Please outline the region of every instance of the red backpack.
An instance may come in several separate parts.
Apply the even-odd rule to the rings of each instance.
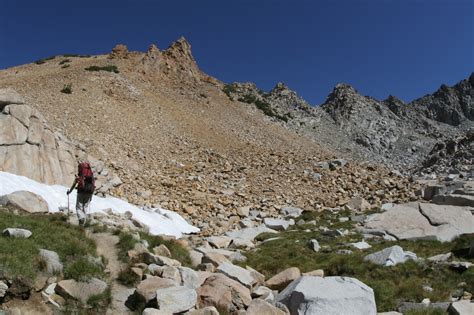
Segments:
[[[78,184],[77,188],[79,193],[93,193],[95,188],[95,181],[91,167],[89,163],[87,162],[83,162],[78,164],[78,176],[77,178]]]

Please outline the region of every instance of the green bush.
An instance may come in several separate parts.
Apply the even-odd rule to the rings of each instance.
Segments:
[[[38,65],[46,63],[46,61],[54,59],[57,56],[53,56],[49,57],[41,59],[35,61],[34,63]]]
[[[231,95],[231,93],[235,93],[236,91],[235,85],[233,84],[226,84],[223,89],[223,91],[232,101],[233,99]]]
[[[63,57],[76,57],[83,58],[87,58],[91,57],[90,55],[86,55],[74,54],[64,54]]]
[[[67,83],[69,84],[65,84],[61,90],[61,92],[67,94],[71,94],[72,92],[72,83]]]
[[[60,64],[58,65],[63,65],[63,64],[71,62],[71,60],[69,59],[64,59],[58,63]]]
[[[106,71],[110,72],[119,73],[119,72],[118,68],[114,65],[108,65],[106,66],[92,66],[85,68],[85,70],[90,71]]]
[[[65,64],[60,67],[64,69],[66,68],[69,68],[70,66],[70,64]]]
[[[251,104],[257,101],[256,97],[252,95],[248,94],[244,95],[244,96],[239,98],[238,101],[244,102],[250,104]]]

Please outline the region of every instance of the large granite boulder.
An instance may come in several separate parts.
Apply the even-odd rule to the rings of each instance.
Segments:
[[[65,136],[51,128],[39,111],[23,103],[23,99],[17,93],[10,89],[0,89],[0,171],[8,172],[14,174],[27,177],[36,181],[48,184],[58,184],[70,186],[74,178],[78,159],[90,161],[97,178],[96,185],[98,191],[105,193],[109,189],[114,187],[114,182],[110,183],[116,176],[107,170],[101,162],[88,155],[80,144],[68,140]]]
[[[294,281],[287,287],[276,297],[276,301],[280,302],[286,305],[292,315],[313,315],[322,314],[331,315],[348,314],[373,315],[377,314],[374,294],[372,289],[360,281],[354,278],[344,277],[326,277],[326,278],[307,276],[303,276]]]
[[[49,210],[47,202],[40,196],[28,191],[17,191],[10,194],[6,195],[0,197],[0,205],[7,206],[12,206],[20,209],[30,213],[47,213]]]
[[[132,310],[136,310],[140,308],[149,304],[152,300],[156,300],[156,293],[158,289],[176,286],[176,284],[174,280],[151,276],[146,279],[140,282],[136,288],[133,294],[129,296],[125,304],[128,308]]]
[[[238,282],[229,278],[222,274],[213,274],[207,278],[201,287],[197,290],[198,296],[198,306],[201,308],[207,306],[214,306],[229,313],[233,313],[239,310],[243,310],[251,303],[252,299],[250,294],[250,290]]]
[[[428,203],[407,203],[409,204],[396,205],[383,213],[376,214],[367,219],[365,227],[369,229],[383,231],[390,235],[400,239],[415,240],[419,239],[430,240],[437,240],[443,242],[450,241],[462,234],[474,233],[474,219],[468,207],[461,207],[445,205],[439,205]]]
[[[80,282],[72,279],[64,280],[58,282],[55,288],[55,292],[65,298],[72,298],[78,300],[83,304],[86,304],[90,297],[104,293],[107,288],[107,283],[97,278],[93,278],[89,280],[84,282]]]

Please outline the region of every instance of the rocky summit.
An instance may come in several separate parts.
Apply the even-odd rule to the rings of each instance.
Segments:
[[[95,314],[361,314],[427,312],[473,315],[474,213],[473,123],[474,115],[474,74],[451,87],[443,85],[436,91],[406,104],[394,95],[383,100],[361,95],[352,85],[337,84],[322,105],[312,106],[282,82],[266,93],[252,83],[225,83],[202,72],[187,40],[181,37],[164,50],[152,43],[146,52],[132,51],[122,43],[103,55],[58,55],[0,71],[0,171],[9,180],[0,187],[0,314],[47,314],[91,312]],[[72,204],[66,195],[81,161],[89,161],[96,180],[92,208],[83,227],[72,213]]]

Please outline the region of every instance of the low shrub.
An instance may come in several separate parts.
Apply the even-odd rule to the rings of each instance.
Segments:
[[[106,66],[92,66],[85,68],[85,70],[90,71],[106,71],[110,72],[119,73],[119,72],[118,68],[114,65],[108,65]]]
[[[67,94],[71,94],[72,92],[72,83],[67,83],[69,84],[65,84],[61,90],[61,92]]]
[[[38,65],[43,64],[50,60],[54,59],[57,56],[53,56],[49,57],[41,59],[35,61],[34,63]]]

